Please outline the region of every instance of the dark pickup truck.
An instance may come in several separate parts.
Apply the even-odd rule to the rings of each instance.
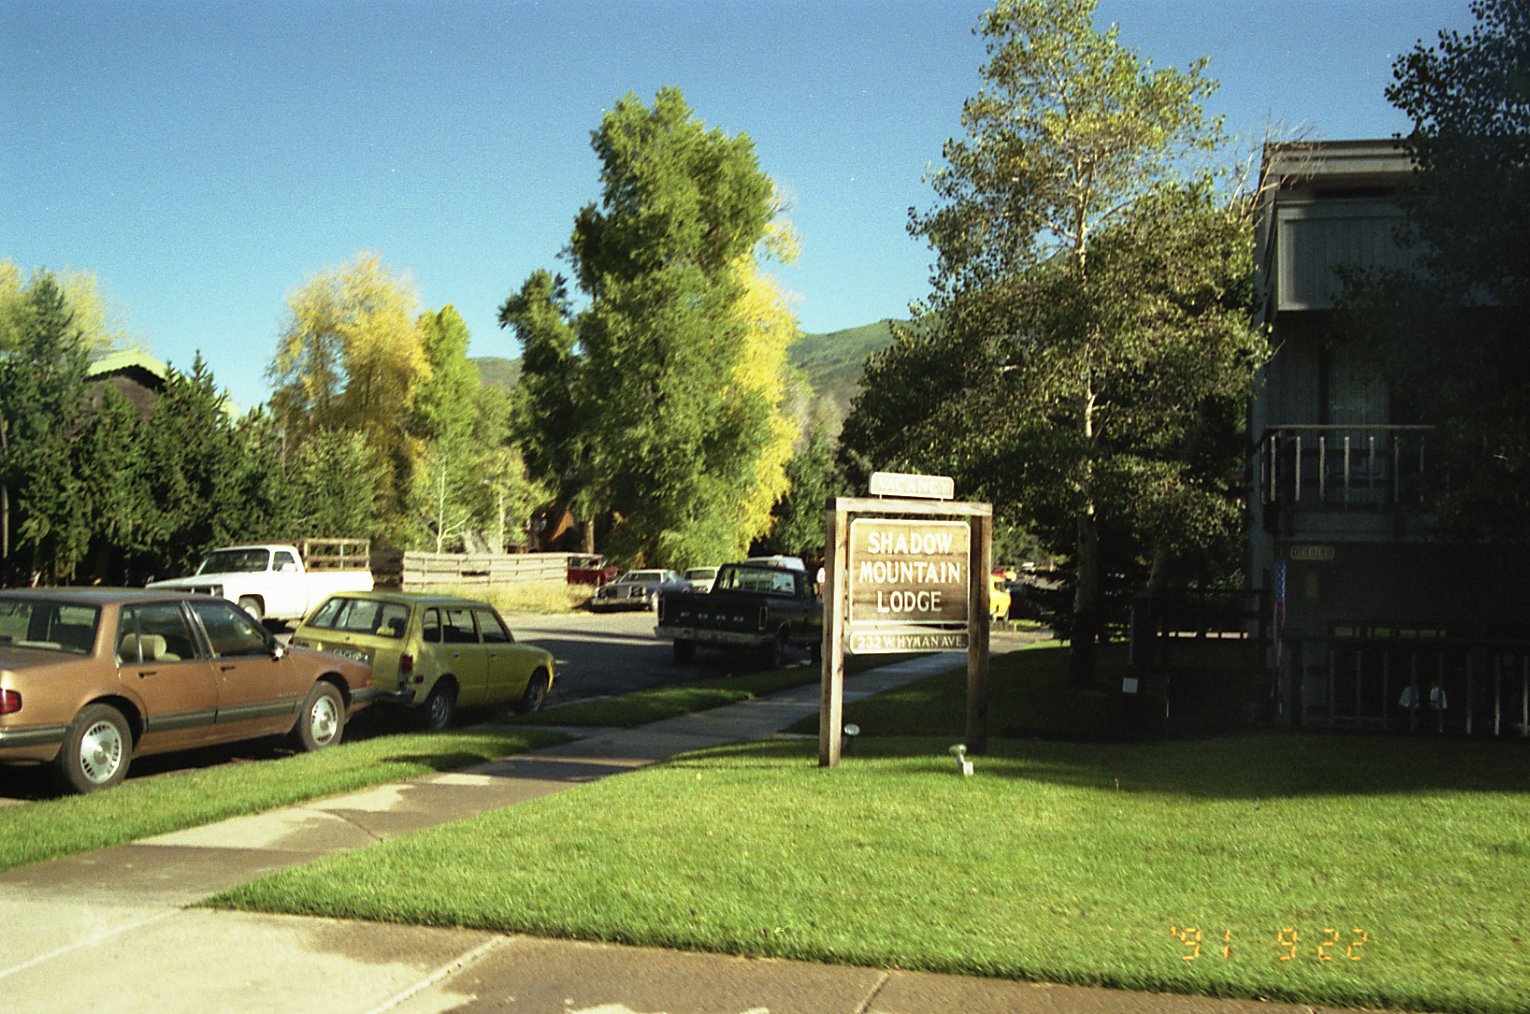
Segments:
[[[673,639],[675,659],[688,662],[698,646],[758,648],[766,652],[773,667],[782,665],[788,645],[808,648],[815,662],[820,658],[822,630],[822,603],[804,570],[767,564],[738,563],[721,566],[710,592],[666,592],[661,596],[655,633],[660,637]]]

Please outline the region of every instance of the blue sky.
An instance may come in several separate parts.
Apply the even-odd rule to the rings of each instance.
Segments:
[[[317,272],[369,249],[416,282],[424,307],[456,306],[472,329],[472,355],[519,355],[496,319],[498,304],[536,268],[567,269],[559,259],[579,207],[598,198],[598,165],[588,141],[604,110],[629,91],[648,101],[663,84],[677,85],[705,123],[753,137],[762,166],[791,200],[790,216],[804,238],[799,264],[779,271],[806,332],[833,331],[904,313],[927,289],[930,251],[906,233],[907,209],[931,204],[922,176],[958,128],[962,100],[977,90],[984,47],[971,30],[986,3],[963,0],[407,0],[360,3],[347,0],[3,0],[0,10],[0,251],[21,267],[93,270],[132,331],[158,357],[186,369],[198,349],[241,407],[262,403],[287,294]],[[1394,57],[1444,28],[1470,25],[1466,0],[1100,0],[1099,22],[1119,24],[1123,42],[1160,67],[1207,56],[1221,88],[1208,106],[1232,132],[1257,144],[1269,123],[1319,139],[1388,136],[1408,126],[1383,97]]]

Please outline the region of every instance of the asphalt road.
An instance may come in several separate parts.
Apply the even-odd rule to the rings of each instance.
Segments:
[[[548,702],[549,706],[759,669],[765,664],[761,655],[700,649],[689,663],[674,662],[671,642],[654,637],[655,618],[650,611],[623,612],[581,613],[551,616],[513,615],[505,617],[516,639],[546,649],[554,655],[558,672]],[[806,650],[790,654],[788,665],[805,665],[810,662]]]

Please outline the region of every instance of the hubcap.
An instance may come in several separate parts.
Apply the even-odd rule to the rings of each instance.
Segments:
[[[314,704],[310,714],[310,726],[312,735],[315,741],[321,743],[326,742],[334,736],[338,725],[338,713],[331,698],[324,696],[318,699]]]
[[[80,765],[82,774],[93,784],[103,784],[111,780],[120,766],[123,752],[123,740],[114,724],[103,721],[94,724],[87,730],[82,738],[80,753]]]

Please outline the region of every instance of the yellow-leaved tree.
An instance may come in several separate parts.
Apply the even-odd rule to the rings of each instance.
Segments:
[[[727,396],[755,394],[772,408],[754,463],[756,479],[748,495],[732,504],[736,529],[752,540],[770,530],[772,507],[788,490],[786,467],[799,432],[796,423],[781,409],[786,399],[789,348],[801,334],[789,297],[774,277],[763,270],[758,252],[736,258],[733,268],[744,289],[735,311],[744,323],[744,341]],[[798,234],[782,213],[783,201],[778,193],[773,202],[776,214],[767,226],[761,246],[766,257],[784,265],[795,261],[801,249]]]
[[[403,489],[420,452],[419,441],[408,435],[413,392],[430,376],[430,363],[418,319],[420,306],[413,280],[389,271],[377,253],[363,252],[347,263],[323,270],[288,296],[288,315],[268,374],[275,388],[270,405],[285,433],[289,452],[315,432],[340,430],[361,433],[389,478],[383,488],[395,491],[383,506],[382,529],[398,522],[401,509],[396,491]]]

